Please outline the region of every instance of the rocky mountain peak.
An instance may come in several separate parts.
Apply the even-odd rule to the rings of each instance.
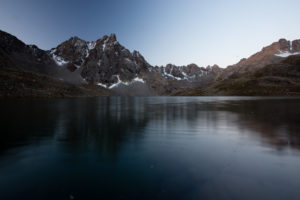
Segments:
[[[116,34],[112,33],[109,37],[109,41],[113,41],[111,42],[117,41],[117,39]]]
[[[189,68],[198,68],[200,67],[196,64],[192,63],[186,66]]]
[[[214,68],[220,68],[219,65],[215,64],[211,67]]]
[[[210,71],[215,74],[216,78],[217,79],[220,75],[221,77],[221,75],[224,70],[225,69],[220,68],[218,65],[214,64],[213,66],[209,66],[208,65],[207,70]]]
[[[286,57],[295,53],[298,54],[300,51],[300,40],[289,41],[285,39],[281,39],[278,41],[279,47],[278,46],[279,53],[283,54],[280,56]],[[281,55],[276,55],[279,56]]]
[[[300,52],[300,39],[298,40],[296,40],[292,41],[292,52]]]
[[[69,41],[73,46],[82,46],[86,45],[87,42],[84,40],[76,36],[72,37],[69,39]]]
[[[108,43],[112,43],[118,40],[117,39],[117,38],[115,34],[113,33],[111,34],[108,36],[109,35],[104,35],[103,37],[98,40],[98,41]]]
[[[62,43],[55,48],[51,49],[50,54],[52,56],[54,61],[60,66],[68,64],[73,64],[71,65],[77,66],[77,68],[83,64],[84,60],[83,58],[87,56],[88,51],[87,53],[88,46],[87,42],[83,40],[76,36],[72,37],[68,40]]]
[[[81,75],[84,77],[87,82],[93,83],[101,85],[105,87],[113,87],[113,85],[121,82],[126,83],[130,82],[136,78],[140,76],[147,71],[150,66],[146,61],[141,54],[136,51],[132,53],[118,42],[115,34],[112,34],[109,36],[106,35],[101,38],[97,40],[95,46],[89,51],[89,55],[82,66],[82,71]]]
[[[205,68],[209,70],[218,69],[222,69],[216,64],[215,64],[211,66],[209,65]]]
[[[285,39],[281,39],[278,41],[279,45],[279,50],[282,51],[290,51],[291,47],[291,43]]]

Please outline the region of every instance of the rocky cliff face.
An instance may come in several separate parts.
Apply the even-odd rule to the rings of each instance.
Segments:
[[[70,64],[77,68],[78,68],[83,64],[84,60],[88,55],[88,50],[89,48],[92,44],[86,42],[77,37],[73,37],[66,41],[64,42],[57,47],[58,48],[51,49],[50,54],[55,62],[60,66],[67,64]]]
[[[292,41],[292,50],[291,48],[292,52],[300,52],[300,40],[296,40]]]
[[[95,47],[89,52],[89,55],[83,65],[83,70],[81,74],[88,82],[93,83],[98,83],[111,87],[119,82],[130,82],[137,78],[141,79],[151,66],[150,66],[139,52],[135,51],[132,53],[124,47],[116,40],[116,37],[113,33],[112,35],[104,37],[96,41]]]

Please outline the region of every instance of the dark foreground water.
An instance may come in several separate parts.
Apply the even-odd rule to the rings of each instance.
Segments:
[[[149,199],[174,200],[178,199],[197,200],[203,199],[272,200],[300,200],[300,98],[294,98],[218,97],[214,98],[200,97],[172,97],[126,98],[111,97],[103,98],[53,100],[0,100],[0,200],[9,200],[112,199]]]

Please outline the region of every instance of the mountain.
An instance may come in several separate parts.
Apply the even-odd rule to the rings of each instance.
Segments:
[[[222,79],[226,79],[230,76],[236,76],[236,75],[255,71],[256,70],[260,69],[267,65],[281,62],[283,60],[288,56],[300,54],[300,40],[288,41],[285,39],[281,39],[277,42],[275,42],[268,46],[263,48],[260,52],[256,53],[248,58],[241,59],[238,63],[227,67],[224,71],[221,76]]]
[[[1,61],[0,63],[0,67],[10,67],[41,73],[54,75],[57,69],[58,69],[54,61],[49,56],[47,52],[40,49],[34,45],[27,45],[21,41],[16,38],[16,37],[9,34],[0,30],[0,57]]]
[[[108,36],[104,36],[96,41],[90,42],[85,41],[77,37],[73,37],[48,51],[41,50],[36,45],[27,45],[15,37],[5,32],[1,31],[0,48],[0,67],[11,68],[44,74],[75,85],[94,85],[108,90],[115,95],[167,95],[186,88],[193,88],[213,82],[220,74],[222,70],[217,65],[209,66],[205,68],[192,64],[185,66],[178,66],[170,64],[163,66],[151,66],[138,51],[131,52],[118,42],[115,33]]]
[[[284,96],[295,95],[300,95],[300,40],[289,41],[285,39],[281,39],[277,42],[273,43],[246,59],[243,59],[236,64],[229,66],[222,71],[215,81],[207,85],[175,92],[173,95],[194,96],[228,95],[243,96],[252,96],[256,95],[269,96],[280,95]]]
[[[253,96],[300,96],[300,55],[292,55],[277,63],[270,64],[253,71],[243,74],[236,76],[232,76],[228,78],[223,80],[219,80],[207,86],[203,87],[199,87],[195,89],[184,90],[174,94],[174,95],[185,96]]]
[[[177,66],[171,63],[164,66],[151,66],[138,50],[131,52],[119,43],[115,34],[106,35],[95,41],[89,42],[77,37],[73,37],[46,52],[33,45],[27,45],[14,36],[0,30],[0,68],[5,76],[1,76],[0,81],[4,94],[14,94],[1,96],[18,96],[17,93],[11,93],[9,88],[13,88],[21,94],[21,90],[16,87],[20,86],[31,92],[30,87],[35,91],[39,91],[43,89],[42,85],[47,85],[51,88],[57,88],[60,94],[49,89],[49,96],[120,95],[138,96],[153,95],[227,95],[249,95],[260,94],[264,95],[279,94],[292,94],[288,91],[278,92],[272,89],[270,93],[261,91],[274,85],[288,88],[285,83],[290,83],[289,91],[297,93],[298,76],[294,77],[285,75],[287,68],[298,73],[297,55],[300,54],[300,40],[289,41],[282,39],[264,48],[259,52],[224,69],[216,65],[204,67],[200,67],[195,64],[191,64],[184,66]],[[28,93],[19,96],[28,96],[34,93],[34,96],[48,96],[39,92]],[[68,93],[69,89],[64,88],[65,84],[77,88],[72,91],[82,91]],[[272,72],[283,72],[276,75],[267,74],[264,70],[272,68]],[[34,85],[27,77],[34,77],[38,84]],[[44,80],[49,80],[52,84],[48,85]],[[290,58],[296,63],[291,63]],[[250,87],[261,87],[256,89]],[[96,92],[91,92],[94,88]]]
[[[48,51],[41,50],[36,45],[27,45],[15,37],[5,32],[0,31],[0,97],[67,97],[90,96],[94,96],[111,95],[111,93],[104,89],[85,84],[86,85],[72,84],[62,80],[62,73],[63,69],[58,65]]]
[[[167,95],[175,91],[188,87],[194,87],[206,84],[214,80],[220,72],[221,69],[217,66],[203,68],[193,64],[186,66],[176,66],[170,64],[166,66],[151,66],[138,51],[131,52],[118,42],[115,33],[108,36],[104,36],[96,41],[90,42],[85,41],[77,37],[73,37],[54,48],[49,51],[49,54],[57,64],[57,65],[69,70],[68,74],[70,78],[79,80],[80,78],[89,84],[94,84],[113,91],[118,95]]]

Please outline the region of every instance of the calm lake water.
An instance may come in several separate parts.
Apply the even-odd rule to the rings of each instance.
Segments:
[[[184,199],[191,200],[208,199],[278,200],[300,200],[300,98],[227,97],[105,97],[99,98],[65,99],[55,100],[0,100],[0,200],[16,200],[105,199],[124,199],[135,200],[152,199],[171,200]]]

